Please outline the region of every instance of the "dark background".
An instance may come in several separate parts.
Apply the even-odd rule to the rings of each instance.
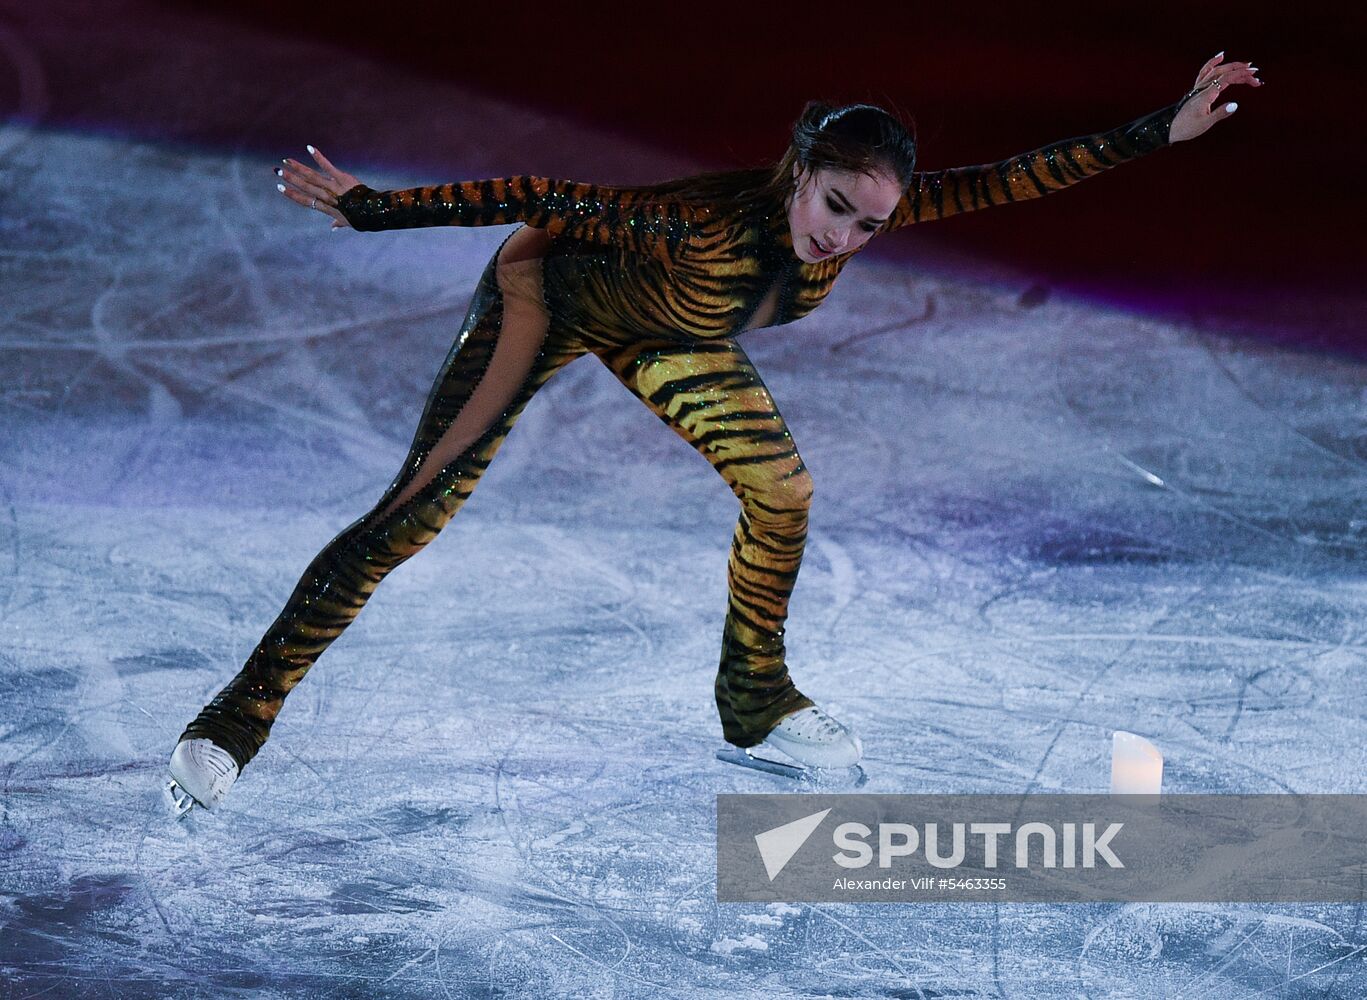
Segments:
[[[169,56],[147,70],[196,81],[193,60],[176,60],[175,26],[190,9],[270,35],[301,35],[391,63],[401,72],[449,79],[543,114],[577,119],[692,158],[705,169],[769,162],[782,153],[792,123],[807,99],[880,102],[915,122],[923,169],[991,162],[1060,139],[1110,128],[1171,103],[1190,88],[1202,63],[1224,48],[1227,60],[1253,60],[1267,86],[1231,88],[1240,110],[1206,134],[1053,197],[963,216],[878,242],[872,252],[949,270],[966,256],[990,262],[1011,286],[1060,289],[1211,330],[1294,345],[1367,353],[1367,295],[1361,290],[1365,89],[1359,82],[1367,19],[1360,6],[1313,3],[1204,4],[1163,0],[1143,4],[827,4],[417,3],[395,0],[363,7],[240,0],[190,3],[110,4],[111,20],[125,9]],[[122,129],[157,128],[156,109],[130,106]],[[410,160],[416,164],[436,149],[431,136],[413,136]],[[196,141],[213,141],[213,121],[196,122]],[[96,75],[85,51],[69,72]],[[575,177],[606,182],[639,182],[651,178]],[[23,19],[43,16],[37,8],[11,8]],[[432,108],[433,134],[441,133],[441,108]],[[477,145],[478,135],[444,140]],[[64,110],[79,120],[79,104]]]
[[[1053,141],[1118,125],[1180,98],[1205,60],[1224,48],[1227,60],[1252,60],[1267,86],[1232,88],[1239,110],[1204,136],[1057,197],[963,217],[917,234],[918,255],[930,243],[949,261],[962,252],[989,258],[1030,279],[1151,312],[1271,337],[1345,348],[1363,347],[1362,253],[1364,116],[1360,78],[1367,20],[1359,4],[1157,2],[1112,4],[987,3],[422,4],[392,1],[349,17],[248,0],[216,5],[227,15],[327,39],[555,113],[570,115],[691,154],[710,168],[764,162],[782,153],[791,123],[808,98],[882,103],[915,120],[923,168],[931,169],[996,160]],[[905,237],[880,243],[882,254],[910,253]]]

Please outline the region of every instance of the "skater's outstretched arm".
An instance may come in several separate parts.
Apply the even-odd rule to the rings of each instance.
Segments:
[[[1226,87],[1240,83],[1262,86],[1254,66],[1246,62],[1221,63],[1222,52],[1202,67],[1192,90],[1179,101],[1118,128],[1053,143],[999,162],[930,172],[917,172],[883,231],[996,205],[1035,198],[1064,188],[1110,168],[1176,142],[1202,134],[1216,122],[1231,115],[1236,105],[1227,103],[1211,108]]]
[[[296,202],[323,211],[334,219],[333,228],[347,226],[363,231],[442,226],[481,226],[520,223],[583,241],[622,247],[634,251],[667,258],[676,256],[705,211],[659,197],[583,183],[528,176],[450,183],[379,192],[334,167],[321,153],[309,147],[321,170],[288,159],[277,171],[285,182],[279,185],[282,193]]]

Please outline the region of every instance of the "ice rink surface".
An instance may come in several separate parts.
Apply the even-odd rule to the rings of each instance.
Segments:
[[[340,233],[276,193],[270,165],[317,139],[305,130],[324,105],[402,137],[429,131],[432,100],[444,107],[444,127],[485,138],[452,168],[467,177],[558,169],[587,177],[623,161],[662,177],[690,167],[481,97],[340,58],[269,105],[235,104],[241,142],[223,147],[45,126],[46,36],[6,29],[0,48],[21,86],[20,112],[0,130],[0,413],[0,997],[1358,997],[1367,993],[1367,934],[1359,905],[740,905],[715,902],[715,795],[796,790],[790,782],[715,762],[721,736],[711,701],[736,500],[709,465],[628,395],[592,355],[571,364],[534,399],[472,499],[429,549],[397,570],[291,697],[269,741],[218,813],[168,820],[158,796],[167,758],[186,722],[238,669],[317,550],[376,501],[400,466],[428,389],[488,257],[508,229]],[[1271,348],[1116,313],[974,275],[935,276],[869,259],[852,262],[826,306],[800,323],[743,337],[816,479],[812,531],[789,622],[789,661],[799,686],[862,733],[870,792],[1104,792],[1113,730],[1143,733],[1166,753],[1168,792],[1365,793],[1367,382],[1361,361]],[[234,66],[243,78],[317,58],[307,45],[221,35],[177,57]],[[93,115],[137,94],[191,120],[212,98],[157,89],[155,71],[107,49],[124,71],[89,93]],[[458,179],[347,162],[344,149],[326,151],[377,188]],[[282,121],[301,123],[294,146],[266,151]],[[358,123],[352,143],[385,148]]]

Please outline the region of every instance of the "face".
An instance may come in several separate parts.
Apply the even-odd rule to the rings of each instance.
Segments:
[[[795,254],[804,262],[815,263],[839,253],[851,252],[866,243],[893,211],[903,194],[902,186],[889,174],[879,171],[870,175],[842,170],[823,168],[813,171],[800,171],[794,167],[796,190],[789,203],[788,217]]]

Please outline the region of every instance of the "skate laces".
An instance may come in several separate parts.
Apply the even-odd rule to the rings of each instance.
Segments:
[[[780,722],[779,726],[798,738],[809,738],[825,739],[844,734],[844,727],[820,708],[812,706],[787,717]]]
[[[235,769],[236,763],[228,752],[214,744],[210,743],[206,746],[202,745],[191,746],[191,759],[196,765],[210,770],[216,778],[222,778]]]

